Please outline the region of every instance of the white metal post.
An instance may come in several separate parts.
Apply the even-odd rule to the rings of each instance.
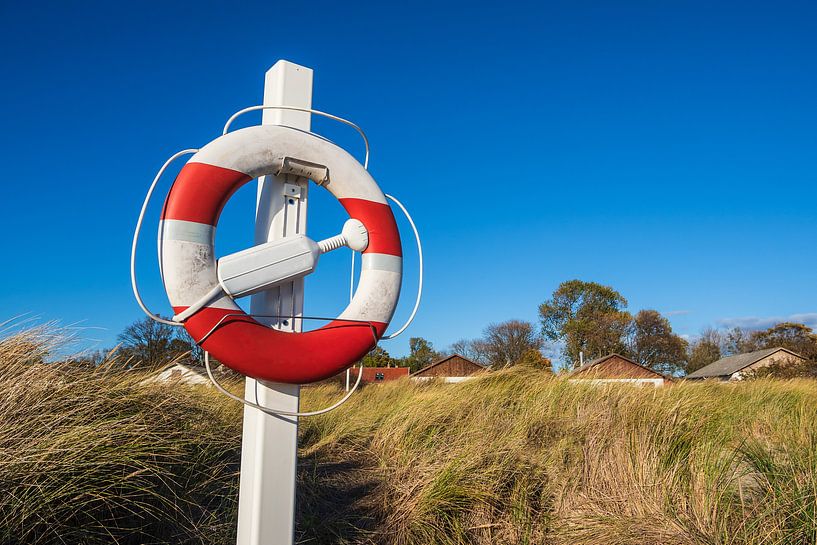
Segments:
[[[243,427],[237,541],[237,545],[292,545],[294,537],[295,492],[297,463],[297,418],[273,417],[245,405]],[[306,231],[307,181],[287,176],[266,176],[259,179],[254,242],[258,244]],[[281,105],[311,108],[312,88],[312,70],[280,59],[266,74],[263,105]],[[251,314],[276,315],[282,318],[257,318],[281,330],[302,331],[302,320],[282,316],[303,316],[303,278],[292,283],[251,296]],[[245,388],[245,398],[262,406],[296,412],[299,407],[299,386],[264,382],[247,378]],[[272,109],[263,111],[262,124],[279,124],[310,131],[310,113]]]

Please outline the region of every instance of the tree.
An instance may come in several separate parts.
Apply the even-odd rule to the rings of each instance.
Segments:
[[[525,351],[515,363],[515,365],[529,367],[549,373],[553,374],[552,364],[551,360],[544,356],[540,350],[531,348]]]
[[[543,339],[535,332],[533,324],[519,320],[510,320],[502,323],[489,325],[484,331],[482,340],[488,363],[495,368],[511,366],[519,362],[530,350],[538,351],[542,348]]]
[[[817,336],[813,332],[812,328],[800,323],[782,322],[766,330],[752,333],[750,339],[756,349],[782,347],[797,353],[810,360],[817,360]]]
[[[73,355],[65,360],[65,363],[76,367],[90,369],[96,369],[101,365],[105,363],[111,363],[117,359],[114,348],[114,350],[107,349],[109,350],[97,350],[93,351],[89,350],[79,354]]]
[[[632,321],[628,350],[630,354],[639,364],[665,374],[676,374],[685,369],[686,365],[687,342],[673,332],[668,319],[655,310],[640,310]]]
[[[701,336],[690,345],[689,350],[686,372],[691,373],[708,365],[722,357],[721,349],[722,339],[721,335],[716,329],[708,328],[701,332]]]
[[[412,373],[427,366],[439,359],[441,355],[435,351],[431,342],[421,337],[412,337],[409,341],[410,354],[402,361],[410,368]]]
[[[578,363],[580,352],[584,352],[587,358],[599,357],[612,352],[622,351],[624,346],[623,338],[631,321],[631,315],[624,310],[627,305],[626,299],[612,288],[595,283],[576,280],[561,283],[550,299],[540,305],[539,312],[543,334],[549,340],[564,343],[563,355],[570,364]]]
[[[381,347],[377,346],[365,356],[361,359],[364,367],[390,367],[397,364],[397,360],[391,357],[387,351]]]
[[[750,334],[745,330],[739,327],[735,327],[721,334],[721,351],[724,356],[729,356],[753,351],[757,349],[751,338]]]
[[[480,339],[471,340],[461,339],[452,344],[449,348],[447,352],[451,354],[457,354],[475,362],[485,365],[489,364],[488,360],[487,349],[484,341]]]
[[[781,322],[765,330],[752,332],[736,327],[723,332],[708,328],[701,333],[701,337],[690,346],[687,372],[692,372],[705,366],[724,356],[739,354],[768,348],[783,347],[801,355],[811,362],[817,360],[817,336],[811,328],[801,323]],[[788,371],[784,370],[784,366],[772,366],[767,370],[755,372],[754,376],[772,376],[780,378],[788,378],[798,376],[811,376],[812,368],[808,363],[801,366],[794,366]]]
[[[186,334],[178,331],[178,328],[158,322],[146,317],[133,323],[124,330],[118,337],[122,352],[131,367],[142,367],[152,369],[158,368],[183,355],[192,351],[192,344]]]

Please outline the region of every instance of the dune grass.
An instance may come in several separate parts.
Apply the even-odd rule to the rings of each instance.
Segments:
[[[817,385],[808,381],[757,381],[738,384],[685,384],[659,389],[576,385],[527,368],[492,373],[462,384],[415,384],[405,381],[369,387],[339,409],[325,416],[302,420],[299,481],[298,542],[326,544],[634,544],[817,544]],[[54,336],[43,330],[22,332],[0,342],[0,543],[233,543],[242,409],[208,388],[144,384],[145,374],[121,369],[114,359],[93,370],[66,364],[39,364],[31,355],[47,349]],[[326,385],[303,389],[304,409],[320,407],[341,394],[337,387]]]
[[[226,543],[232,534],[240,438],[240,410],[202,389],[177,391],[155,384],[142,384],[146,374],[123,371],[115,357],[96,370],[71,365],[36,363],[38,356],[60,341],[59,335],[45,329],[33,329],[0,340],[0,543],[123,543]]]
[[[355,534],[355,542],[410,544],[566,543],[577,544],[817,544],[817,387],[812,381],[758,382],[739,384],[683,384],[663,389],[577,385],[521,368],[495,373],[460,385],[412,385],[399,382],[365,390],[353,404],[302,425],[302,450],[307,459],[358,465],[361,481],[372,481],[360,503],[369,523]],[[355,519],[331,518],[336,542],[343,542],[343,523],[356,528]],[[336,392],[311,390],[308,403],[326,402]],[[316,528],[325,541],[332,535],[333,528]]]

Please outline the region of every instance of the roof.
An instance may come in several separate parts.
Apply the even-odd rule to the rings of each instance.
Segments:
[[[739,354],[722,358],[690,374],[685,377],[689,379],[729,376],[779,351],[784,351],[797,357],[805,359],[801,356],[783,347],[775,347],[742,354]]]
[[[181,370],[201,376],[207,378],[207,375],[203,368],[201,370],[189,365],[181,363],[177,361],[176,362],[172,362],[156,371],[155,374],[160,374],[166,371],[171,370],[175,368],[181,368]]]
[[[409,367],[364,367],[361,381],[365,383],[373,383],[394,380],[405,377],[408,377],[410,371]],[[358,373],[358,368],[355,367],[350,369],[352,377],[356,378]]]
[[[156,371],[148,378],[139,383],[144,384],[152,382],[169,382],[178,380],[182,382],[194,384],[210,384],[210,380],[206,373],[200,370],[188,365],[176,362],[175,361]],[[179,373],[174,376],[174,372]]]
[[[661,374],[653,370],[638,363],[627,357],[617,353],[612,353],[588,362],[581,366],[571,371],[568,375],[574,375],[582,373],[596,366],[616,357],[644,370],[659,377],[666,378]]]
[[[415,372],[410,375],[414,376],[427,371],[456,357],[461,359],[477,367],[481,370],[487,369],[487,367],[473,361],[459,354],[453,354],[443,358]]]

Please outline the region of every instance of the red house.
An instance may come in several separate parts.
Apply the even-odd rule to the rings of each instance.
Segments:
[[[364,384],[376,384],[395,380],[409,376],[409,367],[364,367],[361,382]],[[359,368],[355,367],[350,369],[350,380],[353,384],[357,379]]]

